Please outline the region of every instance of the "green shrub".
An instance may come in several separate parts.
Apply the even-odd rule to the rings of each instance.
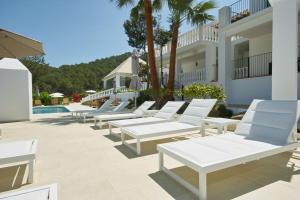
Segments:
[[[223,104],[219,104],[215,106],[215,110],[217,111],[217,117],[227,118],[231,118],[233,115],[233,111],[229,109]]]
[[[41,92],[40,95],[40,97],[39,97],[41,101],[42,104],[45,105],[51,105],[51,98],[49,94],[50,93],[45,92]]]
[[[226,97],[223,88],[215,85],[206,84],[194,83],[192,84],[187,86],[182,89],[184,90],[179,90],[175,93],[179,96],[183,96],[187,99],[191,100],[194,98],[200,98],[207,99],[209,98],[218,99],[219,102],[221,102],[225,101]]]

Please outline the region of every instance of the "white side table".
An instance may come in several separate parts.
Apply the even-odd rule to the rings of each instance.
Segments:
[[[205,126],[209,125],[216,126],[218,129],[218,134],[226,133],[228,125],[234,125],[239,123],[240,121],[241,120],[236,120],[224,118],[207,118],[202,120],[202,134],[204,137],[205,133]]]

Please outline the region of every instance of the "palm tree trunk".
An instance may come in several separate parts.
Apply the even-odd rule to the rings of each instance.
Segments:
[[[163,71],[163,47],[161,44],[160,49],[160,61],[161,61],[160,63],[161,67],[160,65],[161,70],[160,68],[161,72],[161,85],[164,86],[164,82]]]
[[[144,0],[144,4],[146,23],[146,27],[147,27],[146,31],[147,37],[148,55],[149,61],[149,65],[151,77],[151,82],[154,94],[154,97],[157,98],[159,93],[160,86],[158,78],[157,73],[155,58],[154,42],[153,25],[152,9],[152,5],[151,0]]]
[[[170,58],[169,74],[168,83],[168,98],[170,99],[172,98],[174,93],[175,77],[176,59],[176,54],[177,48],[178,38],[180,23],[181,22],[177,21],[173,24],[172,31],[171,49]]]

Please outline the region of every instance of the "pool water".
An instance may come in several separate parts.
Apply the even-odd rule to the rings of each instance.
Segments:
[[[55,113],[63,113],[70,112],[66,107],[62,106],[44,106],[40,107],[34,107],[33,110],[33,114],[40,114]]]

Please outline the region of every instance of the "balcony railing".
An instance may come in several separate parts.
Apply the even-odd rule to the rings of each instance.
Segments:
[[[206,71],[204,67],[203,69],[199,69],[191,72],[187,72],[183,73],[177,75],[177,82],[178,82],[182,85],[188,85],[197,82],[204,82],[206,79]]]
[[[266,53],[249,57],[235,60],[233,62],[233,79],[240,79],[257,77],[268,76],[272,75],[272,52],[268,52],[270,53]],[[298,72],[300,72],[300,52],[298,47]]]
[[[265,9],[271,6],[268,0],[239,0],[230,6],[231,10],[231,22],[233,23],[246,17]]]
[[[177,48],[180,48],[188,46],[193,44],[199,41],[208,41],[217,42],[218,40],[218,29],[214,27],[207,25],[203,25],[198,27],[179,36],[178,41]],[[171,52],[171,42],[170,42],[165,46],[163,48],[163,54],[166,54]],[[159,52],[157,49],[156,54],[156,56],[159,57]]]

